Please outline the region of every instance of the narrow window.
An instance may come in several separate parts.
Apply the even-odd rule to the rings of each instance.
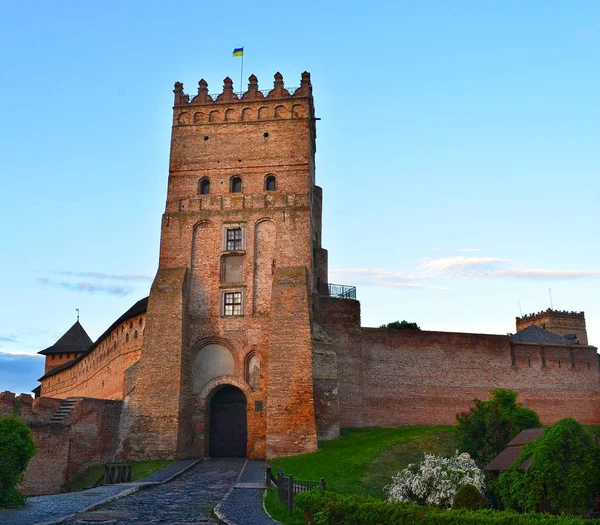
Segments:
[[[208,195],[210,192],[210,180],[206,177],[204,177],[200,179],[199,184],[198,193],[202,195]]]
[[[231,178],[230,188],[230,192],[233,193],[238,193],[242,192],[242,181],[240,177],[236,176]]]
[[[266,176],[265,181],[265,190],[268,191],[272,191],[276,190],[276,177],[271,174]]]
[[[231,292],[224,294],[224,316],[237,316],[242,315],[242,292]]]
[[[223,256],[221,260],[221,283],[236,283],[242,281],[243,259],[243,255],[229,255],[227,256]]]
[[[129,340],[129,333],[127,333],[126,336],[126,342],[130,341]]]
[[[242,228],[228,228],[226,231],[226,251],[233,251],[242,250]]]

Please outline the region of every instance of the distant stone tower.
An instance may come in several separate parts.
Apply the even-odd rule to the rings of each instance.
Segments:
[[[553,310],[549,308],[545,311],[516,318],[516,330],[520,331],[532,325],[538,326],[558,335],[565,336],[574,336],[579,344],[588,346],[588,342],[584,312],[573,312]]]
[[[210,96],[205,80],[199,82],[198,95],[191,99],[176,82],[167,203],[162,223],[159,269],[150,292],[141,358],[131,375],[121,432],[125,438],[121,455],[128,458],[237,455],[255,457],[272,457],[314,451],[317,447],[312,368],[312,316],[319,283],[327,283],[327,252],[321,248],[321,189],[315,186],[315,122],[310,74],[303,72],[299,89],[286,90],[281,74],[276,73],[273,90],[260,92],[255,75],[250,76],[246,93],[234,93],[232,79],[225,78],[222,94]]]

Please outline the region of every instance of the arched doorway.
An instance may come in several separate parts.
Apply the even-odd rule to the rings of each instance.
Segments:
[[[240,389],[231,385],[226,385],[215,393],[210,402],[209,456],[214,457],[247,457],[247,428],[246,397]]]

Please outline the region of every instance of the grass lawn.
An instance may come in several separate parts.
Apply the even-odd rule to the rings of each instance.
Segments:
[[[426,427],[384,428],[343,429],[339,439],[319,443],[320,448],[317,452],[274,460],[270,462],[275,476],[279,467],[286,475],[291,473],[296,480],[318,480],[323,476],[326,480],[328,489],[332,491],[364,494],[381,498],[385,497],[383,488],[391,481],[391,477],[411,463],[422,460],[424,452],[439,454],[453,453],[455,449],[454,426]],[[270,489],[266,494],[265,505],[272,517],[286,525],[305,525],[304,516],[298,511],[288,515],[285,505],[279,502],[276,489]]]
[[[333,491],[364,494],[384,498],[383,487],[390,482],[392,476],[404,468],[410,463],[421,460],[424,452],[446,454],[455,451],[455,441],[452,426],[422,427],[346,429],[342,430],[341,437],[335,440],[319,442],[320,448],[317,452],[274,460],[270,462],[274,475],[280,467],[286,475],[291,474],[298,480],[318,480],[322,477],[326,479],[328,489]]]
[[[89,468],[68,480],[66,484],[62,487],[65,492],[72,492],[84,490],[93,486],[96,481],[104,474],[104,465],[98,465]],[[132,467],[132,481],[137,481],[163,468],[172,463],[172,460],[158,460],[156,461],[147,461],[133,462]]]

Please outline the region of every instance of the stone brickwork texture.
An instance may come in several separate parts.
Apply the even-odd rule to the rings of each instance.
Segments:
[[[68,479],[91,466],[114,460],[119,440],[119,428],[122,406],[122,402],[96,399],[79,399],[64,420],[57,423],[49,420],[61,405],[61,399],[39,398],[34,400],[28,395],[16,396],[9,392],[0,393],[0,417],[12,414],[16,405],[17,409],[16,414],[26,422],[30,428],[36,446],[37,452],[30,462],[19,490],[26,495],[48,494],[57,493]]]
[[[28,400],[23,412],[44,452],[31,463],[40,474],[25,480],[45,492],[86,465],[114,457],[122,459],[180,458],[211,455],[211,404],[217,392],[227,386],[239,389],[247,401],[245,419],[231,422],[232,433],[240,425],[247,426],[247,457],[278,457],[316,450],[318,439],[335,439],[341,427],[453,424],[457,412],[468,409],[474,398],[488,398],[490,388],[516,389],[525,405],[537,410],[545,424],[573,416],[583,423],[600,424],[600,379],[596,348],[587,345],[584,313],[548,311],[517,318],[517,331],[534,324],[561,335],[575,334],[579,345],[512,343],[507,336],[361,328],[359,301],[328,296],[328,255],[321,242],[323,193],[315,183],[316,120],[309,73],[302,73],[299,89],[287,90],[280,74],[275,75],[272,90],[260,92],[257,78],[251,75],[246,93],[235,94],[231,79],[226,78],[220,95],[209,95],[207,83],[201,79],[196,97],[185,95],[182,84],[176,82],[167,199],[161,222],[160,262],[148,302],[118,320],[83,357],[67,362],[48,361],[40,400]],[[61,426],[47,422],[63,397],[95,397],[78,401],[76,409]],[[0,398],[0,411],[9,409],[9,394]],[[42,488],[41,473],[49,477]]]

